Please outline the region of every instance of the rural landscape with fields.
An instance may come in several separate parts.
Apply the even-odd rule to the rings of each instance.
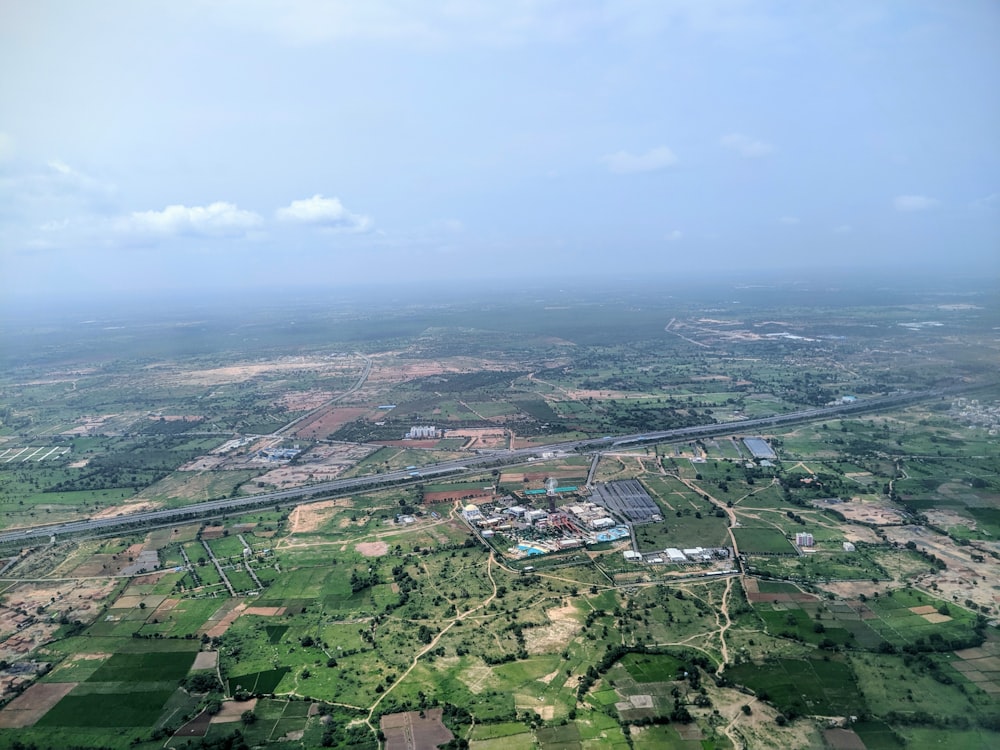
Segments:
[[[489,300],[468,290],[409,291],[279,295],[267,301],[185,299],[163,309],[136,301],[16,315],[2,321],[0,392],[0,748],[339,748],[529,750],[788,748],[977,750],[1000,744],[1000,308],[994,287],[927,282],[903,290],[823,283],[636,284],[495,289]]]
[[[0,4],[0,750],[998,750],[1000,743],[1000,7],[998,0],[583,0],[146,0],[35,0]]]

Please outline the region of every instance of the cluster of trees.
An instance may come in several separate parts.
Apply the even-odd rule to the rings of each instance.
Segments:
[[[926,560],[930,564],[932,571],[937,570],[944,570],[948,568],[945,562],[936,556],[926,550],[918,549],[916,544],[913,540],[909,540],[905,545],[908,550],[915,552]]]
[[[376,569],[372,567],[365,573],[359,574],[357,570],[352,571],[350,579],[350,585],[352,593],[358,593],[363,590],[381,583],[381,579]]]

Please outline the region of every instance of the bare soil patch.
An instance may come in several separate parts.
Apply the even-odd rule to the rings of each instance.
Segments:
[[[866,750],[866,746],[859,736],[852,730],[840,728],[831,728],[823,731],[824,738],[830,747],[834,750]]]
[[[846,541],[876,544],[881,541],[873,529],[863,526],[852,524],[848,525],[846,524],[837,528],[844,533]]]
[[[267,616],[283,616],[286,612],[286,607],[268,607],[254,606],[252,607],[247,607],[243,612],[248,615]]]
[[[379,726],[385,735],[386,750],[435,750],[440,745],[453,739],[454,735],[442,722],[442,709],[427,709],[422,718],[419,711],[382,715]]]
[[[118,416],[114,414],[109,415],[95,416],[91,417],[85,416],[78,419],[79,425],[63,432],[60,434],[67,435],[78,435],[97,434],[108,421]]]
[[[221,710],[211,719],[211,723],[230,723],[240,721],[242,713],[246,711],[254,711],[258,698],[252,698],[246,701],[237,701],[231,700],[223,702]]]
[[[175,738],[195,737],[204,737],[207,733],[212,717],[207,711],[204,711],[193,719],[179,728],[174,735]]]
[[[923,615],[930,614],[936,612],[935,606],[929,605],[922,605],[909,608],[910,611],[914,613],[919,615]]]
[[[824,583],[821,587],[824,591],[828,591],[835,594],[838,598],[846,600],[855,600],[862,594],[870,598],[879,588],[877,584],[874,584],[870,581],[845,581],[843,582],[836,582]],[[852,601],[851,604],[857,610],[857,602]]]
[[[551,624],[544,626],[530,629],[525,631],[525,639],[526,649],[529,654],[535,654],[548,653],[569,642],[580,631],[581,626],[575,617],[577,610],[572,606],[550,609],[546,612]]]
[[[127,594],[120,597],[114,603],[112,609],[134,609],[143,601],[145,597],[141,595],[131,594]]]
[[[435,375],[446,375],[452,373],[468,373],[486,370],[506,370],[510,368],[506,363],[473,357],[452,357],[443,359],[415,361],[411,360],[399,361],[389,358],[394,354],[399,354],[403,352],[390,352],[385,354],[373,369],[365,386],[402,382]]]
[[[163,576],[167,575],[167,571],[161,571],[163,572],[138,576],[133,579],[133,584],[141,586],[151,585],[155,585]]]
[[[178,467],[178,472],[196,472],[209,471],[220,468],[226,460],[223,456],[212,455],[208,456],[203,456],[195,459]]]
[[[32,726],[60,700],[80,683],[36,683],[27,688],[24,693],[14,699],[0,711],[0,728],[18,728]]]
[[[459,672],[458,677],[468,688],[473,694],[479,694],[484,690],[487,682],[492,676],[492,668],[484,664],[473,665]]]
[[[59,625],[48,621],[49,613],[56,611],[64,613],[71,619],[78,619],[86,623],[91,622],[100,610],[101,604],[114,587],[114,580],[61,581],[29,583],[14,586],[7,590],[0,603],[0,633],[9,634],[0,644],[0,657],[12,661],[20,660],[38,646],[48,641]],[[46,614],[40,616],[36,614],[40,606]]]
[[[225,634],[228,628],[243,612],[246,608],[246,604],[242,602],[230,601],[222,605],[202,627],[200,630],[211,638],[220,637]]]
[[[949,621],[952,619],[950,616],[941,614],[936,612],[935,612],[922,615],[923,619],[931,623],[937,624]]]
[[[289,517],[290,534],[307,533],[316,531],[334,514],[332,511],[337,508],[348,508],[353,506],[351,499],[345,498],[296,506]]]
[[[332,406],[319,412],[296,426],[293,434],[297,437],[315,439],[325,438],[340,429],[343,425],[361,418],[371,418],[374,414],[372,409],[368,407],[340,407]]]
[[[859,497],[855,497],[849,502],[843,502],[833,506],[835,510],[843,515],[850,521],[872,524],[881,526],[900,524],[906,519],[899,510],[884,501],[867,501]]]
[[[494,496],[493,490],[481,489],[470,489],[469,488],[456,490],[425,493],[425,502],[430,503],[435,503],[448,501],[461,500],[492,499]]]
[[[636,694],[628,696],[628,701],[621,702],[614,704],[619,711],[626,711],[634,709],[652,709],[654,704],[652,696],[647,694]]]
[[[218,651],[202,651],[197,653],[192,668],[193,670],[214,669],[218,664]]]
[[[728,720],[733,733],[725,731],[726,735],[732,738],[734,734],[745,742],[745,746],[751,748],[772,748],[776,750],[798,750],[802,748],[823,747],[822,740],[815,726],[811,721],[803,720],[792,722],[783,727],[776,726],[775,719],[779,711],[767,704],[750,697],[732,688],[716,688],[712,686],[706,686],[715,709]],[[751,705],[753,712],[749,715],[744,715],[740,707],[745,704]],[[695,711],[704,715],[710,712],[703,710]],[[698,725],[685,725],[693,728]]]
[[[127,501],[123,504],[110,506],[95,513],[91,518],[109,518],[119,516],[123,516],[156,509],[161,507],[161,503],[145,500],[134,502]]]
[[[508,439],[506,430],[494,428],[469,428],[465,429],[447,430],[446,438],[465,438],[466,441],[461,450],[490,449],[498,449],[507,447]]]
[[[388,543],[380,541],[378,542],[366,542],[358,543],[355,547],[356,551],[367,557],[377,557],[386,554],[388,550]]]
[[[1000,605],[1000,592],[992,586],[977,585],[996,578],[996,563],[982,552],[990,547],[974,542],[968,546],[960,546],[948,537],[931,532],[923,526],[908,525],[885,528],[886,535],[892,541],[902,544],[913,541],[919,550],[928,552],[943,560],[947,564],[947,569],[930,573],[917,573],[913,580],[920,588],[929,589],[935,586],[934,595],[944,599],[971,600],[977,605],[996,610]],[[982,561],[972,559],[973,554],[981,555]]]
[[[180,601],[179,599],[167,598],[162,601],[156,609],[152,616],[155,618],[159,618],[164,616],[176,608]]]
[[[253,486],[248,486],[247,491],[252,494],[270,491],[274,489],[285,489],[297,486],[311,481],[330,481],[339,476],[348,467],[342,466],[313,466],[307,467],[295,465],[287,465],[273,469],[257,478]]]
[[[163,372],[159,379],[166,385],[183,384],[208,386],[247,381],[266,374],[277,373],[292,373],[303,370],[337,371],[353,363],[346,361],[335,362],[325,358],[311,359],[304,357],[283,357],[270,362],[236,365],[198,370],[188,370],[159,367]]]
[[[291,412],[308,411],[318,408],[333,398],[335,394],[331,391],[319,390],[311,390],[307,391],[292,391],[284,394],[275,401],[276,406]]]

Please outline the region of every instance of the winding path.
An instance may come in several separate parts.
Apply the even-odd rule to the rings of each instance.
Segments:
[[[372,723],[372,718],[376,709],[380,704],[410,673],[417,665],[423,656],[437,647],[440,640],[450,629],[473,613],[487,606],[496,598],[498,588],[492,572],[492,568],[495,561],[495,553],[491,551],[487,564],[487,574],[492,587],[492,593],[478,605],[459,614],[447,623],[427,645],[415,655],[410,665],[375,701],[370,708],[364,724],[377,736],[377,730]]]

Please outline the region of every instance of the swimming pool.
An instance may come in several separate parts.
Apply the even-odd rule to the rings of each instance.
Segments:
[[[524,552],[530,556],[546,554],[546,551],[536,547],[522,543],[517,545],[517,549]]]

